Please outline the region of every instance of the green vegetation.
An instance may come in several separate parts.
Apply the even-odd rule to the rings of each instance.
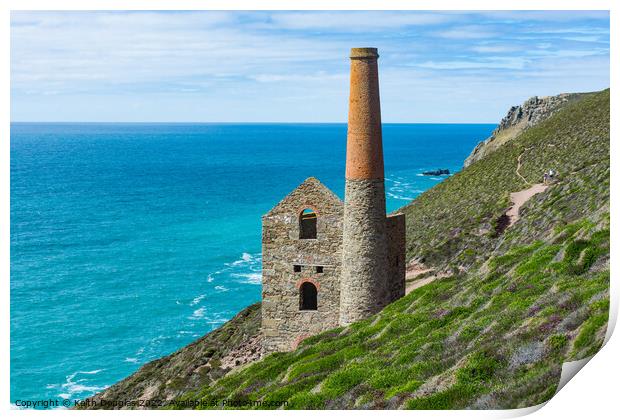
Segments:
[[[555,393],[563,362],[592,355],[601,347],[606,330],[609,302],[609,90],[583,95],[553,116],[516,137],[492,153],[418,197],[403,210],[407,218],[407,258],[417,258],[437,271],[450,270],[452,275],[419,288],[368,319],[305,339],[294,352],[272,354],[257,362],[197,382],[194,376],[187,376],[188,359],[174,371],[166,371],[170,361],[142,368],[150,374],[137,380],[129,378],[114,387],[145,389],[155,376],[163,390],[172,382],[184,389],[179,399],[288,401],[288,409],[367,408],[445,409],[456,408],[513,408],[531,406],[548,400]],[[540,182],[543,171],[552,168],[559,174],[557,182],[528,201],[521,209],[519,222],[500,233],[496,230],[498,220],[509,207],[509,193],[528,187],[515,173],[518,155],[523,163],[520,171],[530,183]],[[206,336],[212,354],[193,352],[187,356],[219,360],[241,335],[231,332],[236,329],[246,331],[245,337],[257,331],[257,307],[251,307],[245,316]]]
[[[609,90],[584,96],[541,124],[529,129],[488,156],[425,193],[403,209],[407,217],[408,258],[416,257],[437,269],[452,269],[453,275],[421,287],[369,319],[306,339],[295,352],[272,354],[261,361],[232,372],[215,383],[185,394],[183,398],[210,399],[289,400],[288,408],[398,408],[421,409],[466,408],[512,408],[539,404],[554,395],[563,362],[595,353],[602,344],[606,328],[609,299]],[[509,206],[509,193],[528,187],[515,173],[517,157],[522,154],[521,173],[532,183],[539,182],[543,172],[551,167],[560,175],[556,183],[523,205],[519,222],[498,235],[494,227]]]
[[[551,396],[559,376],[561,363],[575,356],[583,357],[595,353],[602,343],[606,323],[608,299],[608,271],[606,267],[582,273],[567,272],[563,263],[571,260],[571,249],[582,246],[577,238],[590,232],[594,238],[600,230],[593,229],[587,232],[582,229],[568,236],[559,244],[543,244],[515,249],[510,254],[520,258],[498,258],[487,275],[461,275],[439,280],[416,290],[371,318],[334,333],[330,331],[306,340],[295,352],[273,354],[259,362],[232,373],[211,386],[187,394],[182,398],[207,399],[289,400],[289,408],[392,408],[431,409],[477,407],[516,407],[540,403]],[[608,254],[608,242],[594,240],[595,255]],[[551,266],[548,261],[561,258],[561,263]],[[565,226],[568,232],[573,228],[573,224]]]
[[[409,258],[418,257],[430,266],[445,266],[469,268],[485,261],[498,244],[498,239],[494,234],[498,220],[510,205],[509,194],[528,187],[516,174],[517,158],[521,155],[520,173],[531,183],[541,183],[544,170],[553,169],[558,173],[559,182],[541,197],[536,196],[520,210],[522,214],[532,212],[532,216],[505,232],[500,245],[504,253],[516,245],[527,244],[529,238],[536,237],[537,230],[548,231],[551,227],[599,210],[609,200],[609,90],[593,94],[582,95],[580,100],[572,102],[551,118],[529,129],[499,149],[421,195],[404,209],[407,219],[407,253]]]

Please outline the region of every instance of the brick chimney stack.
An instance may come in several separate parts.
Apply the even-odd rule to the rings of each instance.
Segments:
[[[348,124],[346,167],[346,179],[384,179],[382,140],[381,119],[377,60],[379,56],[376,48],[352,48],[351,53],[350,90]]]
[[[341,325],[347,325],[379,311],[390,300],[387,295],[388,267],[383,153],[377,60],[379,56],[376,48],[352,48],[351,53],[350,94],[347,141],[345,198],[343,228],[343,256],[342,265],[339,321]]]

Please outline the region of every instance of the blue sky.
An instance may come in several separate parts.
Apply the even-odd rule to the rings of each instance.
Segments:
[[[383,122],[480,122],[497,123],[511,105],[521,103],[529,97],[579,91],[601,90],[609,86],[609,12],[563,11],[477,12],[377,11],[167,12],[11,12],[11,121],[151,121],[208,122],[346,122],[350,47],[378,46]]]

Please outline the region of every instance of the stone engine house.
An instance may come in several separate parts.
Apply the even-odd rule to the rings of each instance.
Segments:
[[[405,217],[401,214],[386,215],[382,140],[377,60],[378,54],[376,48],[353,48],[351,52],[351,76],[344,202],[315,178],[308,178],[263,217],[262,244],[263,265],[262,318],[263,347],[266,352],[292,350],[304,338],[341,325],[346,325],[370,316],[405,294]]]

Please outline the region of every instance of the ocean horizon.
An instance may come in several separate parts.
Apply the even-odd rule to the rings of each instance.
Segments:
[[[132,373],[147,362],[171,353],[223,324],[243,308],[261,299],[261,217],[309,176],[315,177],[343,199],[347,123],[265,123],[15,122],[11,124],[11,207],[11,400],[40,400],[52,398],[84,399]],[[447,177],[422,175],[423,170],[446,169],[457,173],[475,145],[489,136],[496,124],[383,123],[383,136],[387,211],[395,211]]]
[[[346,126],[347,122],[292,122],[288,121],[284,122],[224,122],[215,121],[213,122],[187,121],[156,121],[152,122],[146,121],[11,121],[10,125],[81,125],[152,125],[238,125],[242,126],[253,125],[324,125],[342,125]],[[490,125],[497,126],[497,123],[489,123],[485,122],[473,123],[445,122],[418,122],[414,123],[400,122],[382,122],[382,126],[393,125],[459,125],[463,126],[474,125]]]

